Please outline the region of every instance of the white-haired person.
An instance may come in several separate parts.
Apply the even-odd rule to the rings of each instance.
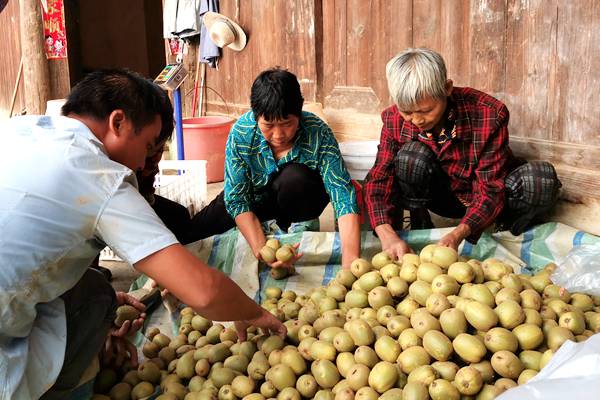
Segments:
[[[533,224],[555,204],[561,185],[553,166],[545,161],[527,162],[514,156],[510,148],[508,131],[509,111],[503,103],[486,93],[467,87],[454,87],[452,80],[447,78],[445,63],[441,55],[427,48],[405,49],[389,61],[386,70],[389,92],[395,104],[382,111],[383,126],[376,161],[366,178],[364,193],[371,224],[385,251],[397,259],[411,250],[396,232],[402,229],[403,211],[410,210],[410,229],[433,229],[429,211],[445,217],[461,219],[459,224],[449,233],[442,237],[438,244],[456,249],[464,239],[475,244],[484,230],[495,223],[499,229],[508,229],[516,236]]]

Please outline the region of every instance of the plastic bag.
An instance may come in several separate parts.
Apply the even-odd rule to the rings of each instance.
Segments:
[[[500,400],[538,400],[563,400],[567,399],[590,400],[600,398],[600,334],[595,334],[585,341],[580,343],[575,343],[567,340],[554,355],[546,366],[538,374],[525,384],[508,390],[495,399]]]
[[[552,282],[557,285],[566,289],[572,293],[576,292],[594,295],[600,295],[600,244],[595,244],[591,245],[582,245],[574,247],[564,258],[562,261],[558,263],[555,271],[551,277]]]

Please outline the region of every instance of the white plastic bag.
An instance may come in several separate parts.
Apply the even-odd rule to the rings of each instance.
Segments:
[[[500,395],[496,400],[563,400],[567,399],[580,400],[596,400],[600,398],[600,334],[595,334],[585,341],[580,343],[575,343],[567,340],[554,355],[550,361],[537,375],[524,385],[513,388]]]
[[[600,243],[590,245],[582,245],[574,247],[557,266],[556,270],[551,277],[552,282],[561,287],[563,287],[572,293],[576,292],[594,295],[600,295]]]

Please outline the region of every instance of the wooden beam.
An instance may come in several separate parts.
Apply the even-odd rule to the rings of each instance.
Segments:
[[[582,203],[577,203],[561,200],[558,202],[556,206],[548,217],[548,221],[553,221],[560,222],[591,234],[598,235],[600,236],[600,225],[596,222],[600,220],[600,200],[588,197],[583,199]]]
[[[43,25],[41,9],[39,0],[20,0],[20,24],[21,52],[23,59],[24,96],[27,114],[44,114],[46,107],[46,103],[49,98],[50,88],[49,72],[48,63],[45,55]]]
[[[577,167],[590,170],[600,171],[600,146],[588,145],[583,145],[574,143],[556,142],[555,141],[510,135],[510,146],[516,155],[532,160],[546,160],[558,164],[564,164],[573,167]]]

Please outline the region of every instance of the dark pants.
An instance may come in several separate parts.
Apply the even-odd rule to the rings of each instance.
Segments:
[[[174,234],[179,242],[183,244],[187,244],[193,241],[189,238],[191,231],[191,219],[188,210],[183,205],[163,197],[156,195],[154,197],[155,201],[152,207],[158,216],[169,230]]]
[[[76,285],[61,296],[65,305],[67,329],[67,341],[63,365],[55,384],[40,398],[44,400],[67,398],[69,393],[76,387],[86,369],[101,350],[114,319],[117,306],[115,292],[102,273],[89,267],[84,275]]]
[[[303,164],[288,164],[279,171],[262,190],[264,191],[265,200],[259,204],[252,204],[252,210],[261,222],[275,219],[282,230],[286,230],[292,222],[299,222],[318,218],[329,202],[329,198],[320,175]],[[222,233],[236,226],[235,221],[226,211],[223,191],[208,205],[192,218],[192,240],[199,240],[213,235]]]
[[[399,189],[394,200],[403,208],[411,211],[411,228],[416,229],[433,227],[427,209],[443,217],[454,218],[462,218],[467,210],[451,190],[450,179],[440,166],[434,153],[425,145],[416,140],[403,145],[398,152],[396,158],[396,179]],[[505,205],[496,223],[500,229],[509,229],[514,236],[519,234],[538,221],[540,216],[550,210],[557,200],[561,184],[551,163],[537,161],[527,163],[523,162],[512,167],[505,180]],[[395,226],[397,230],[402,226]]]

